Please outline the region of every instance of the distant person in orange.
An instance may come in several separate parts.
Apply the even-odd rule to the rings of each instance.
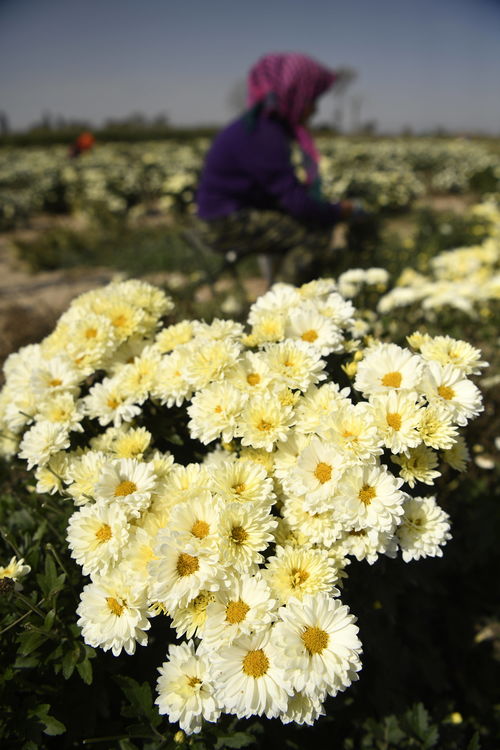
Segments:
[[[88,151],[95,145],[95,138],[92,133],[88,131],[83,131],[70,146],[69,153],[70,158],[75,158],[80,156],[83,152]]]

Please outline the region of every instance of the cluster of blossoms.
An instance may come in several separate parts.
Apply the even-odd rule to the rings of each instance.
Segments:
[[[90,581],[84,586],[77,612],[85,642],[118,655],[146,644],[152,617],[168,616],[181,642],[170,647],[157,684],[159,710],[188,733],[200,731],[203,720],[214,722],[223,711],[241,717],[258,715],[311,725],[323,712],[326,698],[346,689],[361,670],[361,645],[354,617],[338,597],[351,559],[373,563],[381,556],[401,555],[405,561],[442,555],[442,546],[450,538],[448,517],[433,497],[410,496],[406,490],[436,481],[440,459],[462,471],[467,451],[458,430],[482,410],[481,394],[469,378],[483,367],[480,352],[461,340],[413,334],[409,349],[360,337],[354,306],[340,294],[334,280],[322,279],[297,288],[279,283],[253,304],[246,327],[231,320],[163,322],[173,305],[162,291],[138,280],[116,283],[76,298],[49,337],[10,356],[5,366],[6,385],[0,395],[0,425],[3,454],[18,454],[35,472],[38,493],[60,494],[76,506],[69,520],[67,539],[72,555]],[[385,283],[384,272],[375,269],[345,276],[343,287]],[[355,352],[357,369],[352,387],[340,365]]]
[[[490,201],[475,207],[473,215],[485,223],[488,235],[480,244],[441,252],[431,259],[429,274],[422,274],[410,268],[405,269],[398,280],[396,286],[379,300],[378,311],[385,314],[397,308],[418,304],[426,317],[430,318],[434,316],[436,311],[447,307],[460,310],[473,317],[489,302],[500,299],[500,211],[497,203]]]

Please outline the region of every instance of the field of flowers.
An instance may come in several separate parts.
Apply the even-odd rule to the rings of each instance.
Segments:
[[[335,747],[341,750],[494,750],[500,747],[500,586],[498,581],[500,514],[498,321],[500,317],[500,158],[485,147],[466,141],[350,142],[340,139],[321,143],[325,188],[332,197],[362,195],[375,221],[348,234],[343,252],[326,261],[320,278],[307,283],[282,281],[250,303],[235,291],[206,305],[186,302],[187,287],[162,288],[138,279],[119,280],[76,297],[46,337],[9,355],[0,400],[0,634],[0,743],[7,749],[98,747],[126,750],[261,748]],[[166,215],[174,228],[192,211],[193,191],[205,144],[147,144],[103,146],[79,160],[69,161],[61,148],[4,153],[0,168],[4,230],[27,223],[39,213],[85,213],[102,250],[114,232],[125,243],[157,230],[130,224],[155,211]],[[34,267],[61,261],[78,233],[72,232],[48,262],[49,239],[19,247]],[[468,196],[461,213],[411,208],[418,199],[454,193]],[[411,216],[410,231],[396,231]]]

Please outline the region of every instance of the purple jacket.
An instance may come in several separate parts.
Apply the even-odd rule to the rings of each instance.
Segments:
[[[206,158],[197,193],[198,216],[205,220],[220,218],[244,208],[268,209],[281,211],[302,222],[316,226],[331,227],[340,220],[340,205],[315,199],[308,192],[307,187],[297,179],[291,161],[291,135],[285,123],[271,117],[259,117],[252,129],[242,117],[229,125],[217,135]]]

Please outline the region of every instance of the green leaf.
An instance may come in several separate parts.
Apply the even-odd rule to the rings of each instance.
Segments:
[[[45,630],[50,631],[52,628],[55,619],[56,613],[55,609],[51,609],[47,614],[44,620],[44,624],[43,626]]]
[[[133,679],[129,677],[118,675],[115,679],[137,714],[143,714],[149,718],[157,714],[153,709],[152,695],[150,685],[146,682],[140,684]]]
[[[220,736],[214,746],[215,750],[220,750],[223,748],[238,748],[247,747],[250,745],[255,744],[255,737],[244,732],[236,732],[229,736]]]
[[[38,648],[46,639],[44,635],[40,633],[31,631],[26,631],[17,636],[20,643],[19,652],[22,655],[27,656]]]
[[[65,725],[49,714],[50,706],[49,704],[40,704],[28,712],[28,717],[31,718],[37,719],[44,725],[43,733],[51,736],[63,734],[66,730]]]
[[[480,737],[479,732],[476,731],[467,746],[467,750],[481,750]]]
[[[33,668],[37,666],[40,660],[35,656],[19,656],[14,663],[14,667],[17,669]]]
[[[66,651],[63,657],[62,662],[62,669],[64,679],[69,679],[73,673],[79,659],[80,655],[80,650],[77,643],[70,650]]]
[[[88,685],[92,684],[93,674],[92,665],[87,657],[85,660],[77,664],[76,667],[79,674],[84,683]]]

